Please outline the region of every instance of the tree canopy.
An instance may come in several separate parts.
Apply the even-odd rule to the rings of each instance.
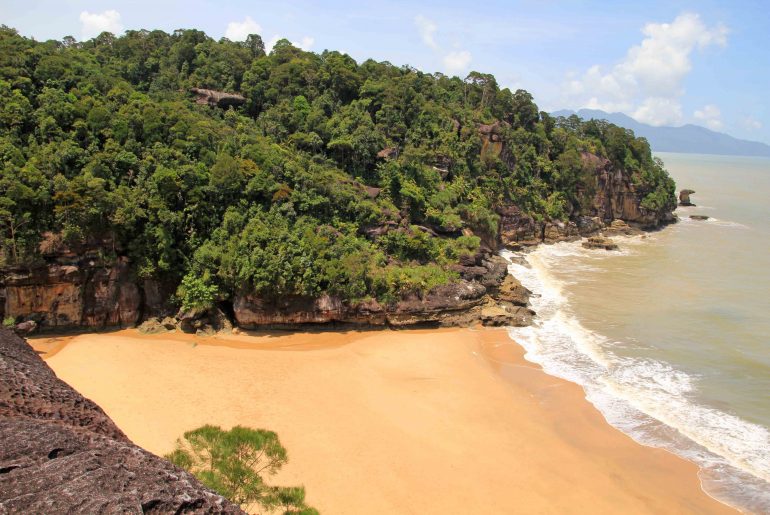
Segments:
[[[128,255],[139,277],[163,277],[181,283],[180,298],[192,304],[224,300],[245,289],[267,296],[336,294],[346,299],[392,298],[406,291],[423,289],[456,279],[450,266],[463,253],[474,252],[482,239],[496,237],[500,206],[514,205],[540,220],[564,220],[585,212],[592,185],[581,160],[581,152],[596,153],[631,173],[648,209],[662,209],[671,203],[674,185],[643,139],[606,122],[555,119],[540,111],[527,91],[501,89],[493,76],[473,71],[465,79],[369,60],[359,63],[340,51],[306,52],[282,39],[266,55],[261,38],[253,34],[245,42],[217,41],[198,30],[130,30],[120,37],[105,33],[81,43],[72,40],[36,42],[3,25],[0,31],[0,255],[6,265],[30,264],[40,260],[39,242],[45,233],[58,234],[70,247],[99,246],[109,255]],[[228,91],[245,96],[244,105],[225,109],[194,104],[190,87]],[[478,127],[498,123],[498,141],[485,145]]]

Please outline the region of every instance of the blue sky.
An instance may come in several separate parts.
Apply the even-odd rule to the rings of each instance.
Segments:
[[[646,123],[672,125],[695,123],[744,138],[770,143],[770,51],[770,6],[767,1],[664,1],[608,2],[565,0],[387,2],[381,1],[283,2],[205,0],[161,1],[0,0],[0,22],[18,29],[23,34],[41,40],[72,35],[79,39],[92,36],[102,30],[199,28],[216,39],[227,34],[232,40],[256,30],[267,43],[284,36],[304,48],[319,52],[325,49],[344,50],[359,61],[370,58],[463,76],[471,69],[495,74],[501,86],[529,89],[542,109],[593,107],[613,111],[622,111]]]

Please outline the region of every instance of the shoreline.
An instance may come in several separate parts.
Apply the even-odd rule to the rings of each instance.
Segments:
[[[206,424],[259,426],[276,431],[290,454],[290,463],[269,483],[306,485],[309,503],[326,513],[453,512],[475,509],[491,512],[536,511],[663,513],[683,512],[734,513],[731,508],[709,497],[701,488],[695,465],[664,450],[642,446],[607,423],[579,386],[546,374],[539,366],[524,360],[524,350],[502,329],[445,329],[240,334],[199,337],[182,333],[145,335],[133,330],[34,339],[30,342],[62,379],[99,404],[135,443],[159,455],[169,451],[182,432]]]

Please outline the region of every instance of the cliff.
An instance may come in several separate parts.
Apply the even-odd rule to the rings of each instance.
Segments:
[[[675,220],[670,210],[652,211],[642,207],[643,192],[638,190],[630,173],[616,167],[607,159],[583,151],[581,158],[590,180],[587,188],[594,193],[586,207],[567,221],[537,220],[514,205],[502,205],[497,210],[500,220],[496,239],[482,238],[489,248],[466,258],[453,268],[460,276],[459,282],[438,287],[421,295],[406,294],[392,304],[382,304],[374,300],[351,302],[325,294],[315,298],[292,296],[276,298],[259,297],[248,291],[237,292],[227,310],[237,325],[244,328],[270,327],[295,327],[306,324],[341,323],[399,327],[422,324],[463,326],[478,323],[493,325],[528,325],[533,314],[527,307],[527,296],[516,304],[499,299],[499,290],[507,274],[506,261],[493,253],[499,248],[525,246],[574,240],[604,231],[624,232],[655,228]],[[66,249],[49,253],[46,264],[28,269],[8,269],[0,272],[0,298],[4,317],[13,316],[17,321],[32,320],[42,329],[123,327],[135,325],[144,319],[175,314],[167,302],[175,287],[158,281],[136,279],[127,258],[123,257],[112,263],[102,262],[93,250],[76,255]],[[512,160],[499,133],[506,125],[499,123],[479,128],[483,153],[491,153],[508,161]],[[183,330],[211,330],[223,326],[221,311],[188,314],[180,325]],[[385,229],[371,229],[368,237],[375,237]]]
[[[497,211],[500,216],[499,233],[499,243],[503,246],[513,247],[521,245],[527,246],[562,241],[573,241],[608,229],[620,222],[629,225],[629,231],[649,230],[658,228],[676,220],[673,214],[674,205],[668,206],[656,211],[643,207],[643,200],[646,192],[636,186],[631,172],[614,166],[610,160],[587,152],[581,152],[581,158],[588,180],[583,193],[589,195],[590,201],[582,210],[573,214],[570,220],[537,220],[514,205],[501,206]],[[505,146],[498,146],[496,150],[501,156],[505,156]]]
[[[99,406],[84,397],[58,378],[26,342],[7,330],[0,329],[0,513],[243,513],[237,506],[206,488],[190,474],[131,443]]]
[[[498,299],[507,274],[507,265],[504,259],[486,252],[481,252],[473,256],[466,256],[454,269],[461,277],[459,282],[437,287],[423,295],[407,294],[393,304],[381,304],[375,300],[353,303],[326,294],[314,299],[302,297],[262,298],[246,292],[236,295],[232,307],[233,320],[242,328],[271,327],[294,327],[305,324],[340,323],[399,327],[422,324],[453,326],[481,323],[492,325],[529,325],[533,312],[526,308],[528,295],[519,296],[516,303]],[[121,258],[111,265],[94,258],[68,260],[66,265],[56,261],[27,270],[15,269],[7,270],[0,275],[0,286],[5,297],[3,308],[4,316],[17,320],[33,320],[42,331],[79,328],[131,327],[144,319],[173,315],[174,309],[166,303],[172,290],[155,281],[138,281],[132,273],[130,264],[126,258]],[[185,331],[209,331],[229,326],[226,316],[220,310],[194,311],[178,314],[178,326]]]
[[[324,295],[316,299],[297,297],[266,299],[247,293],[237,295],[233,306],[235,319],[240,327],[253,328],[264,326],[294,326],[307,323],[319,324],[333,322],[398,327],[425,324],[448,326],[462,326],[480,323],[487,325],[529,325],[534,313],[527,308],[529,292],[507,273],[507,262],[501,257],[481,252],[473,256],[467,256],[454,268],[461,278],[458,282],[436,287],[424,295],[412,294],[405,295],[392,305],[382,305],[374,299],[358,303],[349,303],[335,297]]]
[[[176,313],[168,301],[176,286],[158,281],[137,279],[127,258],[121,257],[112,262],[101,260],[104,249],[70,250],[56,242],[44,253],[47,262],[36,267],[0,270],[0,297],[3,317],[13,317],[16,322],[32,321],[42,329],[127,327],[151,318],[150,330],[163,330],[176,324],[183,330],[208,332],[231,326],[226,313],[242,328],[273,327],[296,327],[301,325],[334,323],[400,327],[422,324],[462,326],[478,323],[490,325],[528,325],[534,313],[528,309],[528,294],[518,297],[516,302],[504,301],[507,271],[505,260],[494,254],[499,249],[575,240],[605,231],[618,233],[655,228],[675,220],[671,205],[655,211],[642,207],[646,191],[637,186],[632,173],[617,167],[608,159],[583,151],[580,156],[585,175],[578,192],[587,200],[568,220],[535,219],[511,203],[498,206],[499,223],[497,234],[480,234],[483,249],[474,256],[466,256],[452,269],[461,277],[458,282],[437,287],[423,294],[405,293],[394,303],[382,304],[374,299],[356,302],[325,294],[312,298],[296,296],[266,297],[247,291],[235,292],[231,303],[212,310],[181,313],[173,323],[159,319]],[[482,158],[499,158],[509,170],[516,170],[516,159],[506,143],[506,133],[511,127],[506,121],[477,127]],[[374,241],[398,224],[390,221],[388,225],[366,229],[366,237]],[[390,159],[398,153],[395,149],[384,149],[383,159]],[[432,238],[441,237],[432,228],[422,227]],[[370,197],[375,198],[381,189],[373,188]]]

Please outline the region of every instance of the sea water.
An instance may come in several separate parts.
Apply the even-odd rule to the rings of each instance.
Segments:
[[[695,207],[677,208],[680,222],[645,236],[615,238],[621,251],[587,250],[578,242],[541,246],[524,256],[526,264],[510,264],[510,271],[537,295],[530,300],[539,317],[532,327],[510,329],[511,337],[526,349],[526,358],[541,365],[546,372],[582,385],[588,398],[612,424],[641,443],[664,448],[699,464],[702,488],[713,497],[747,512],[770,513],[770,197],[770,159],[659,153],[679,189],[693,189]],[[711,217],[705,221],[690,219],[691,213]]]

